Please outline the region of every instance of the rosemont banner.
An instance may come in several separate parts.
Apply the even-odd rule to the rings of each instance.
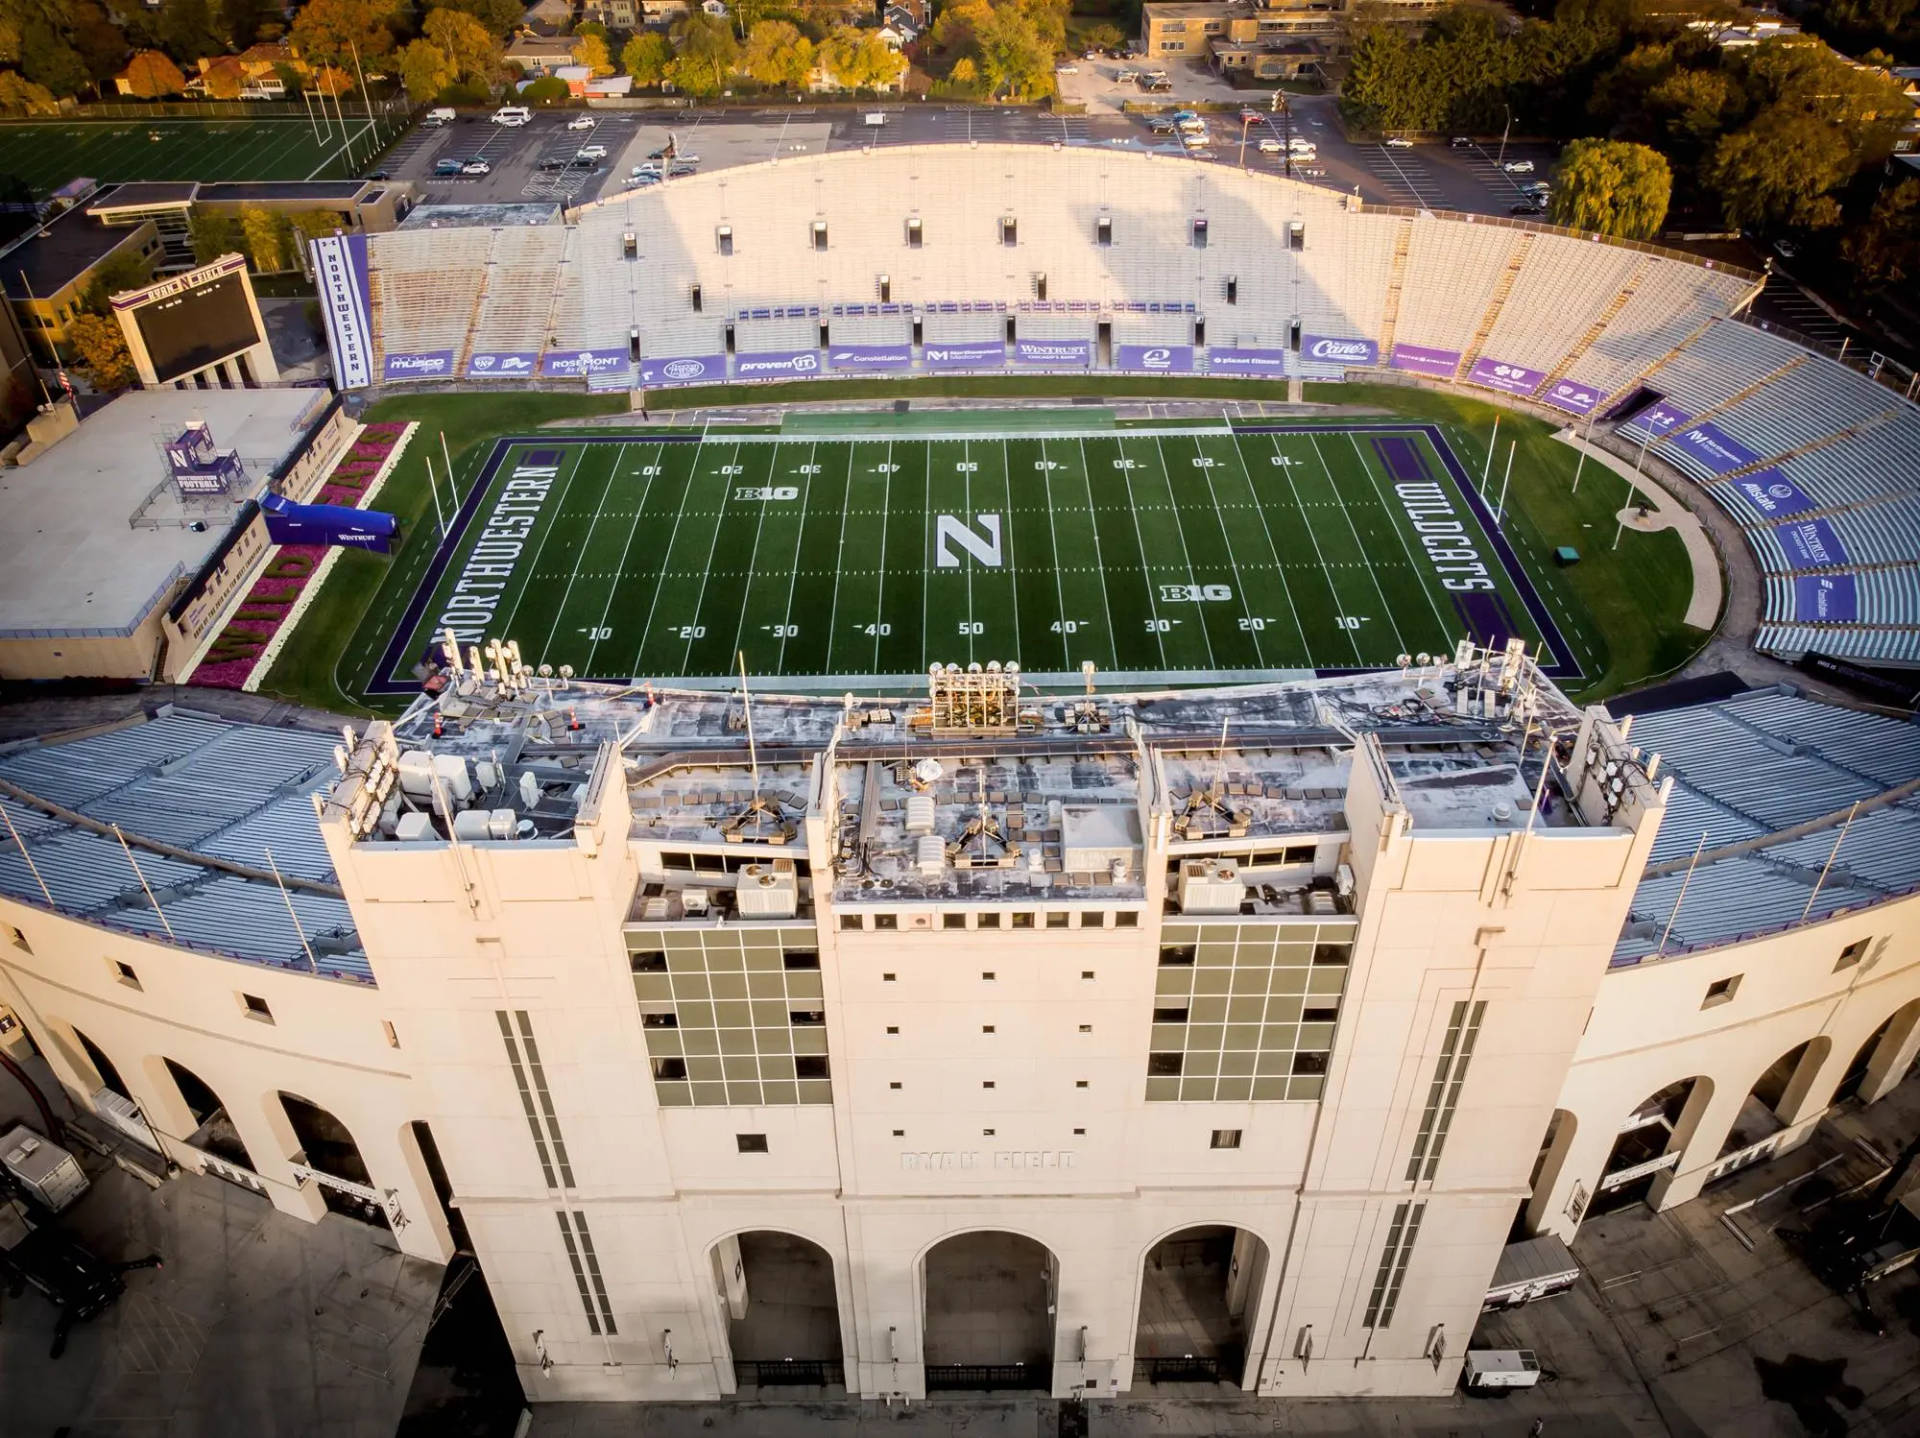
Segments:
[[[1389,367],[1396,370],[1450,379],[1454,376],[1461,358],[1460,352],[1407,344],[1396,344],[1393,350]]]
[[[446,378],[451,374],[453,366],[453,349],[442,349],[434,351],[415,353],[390,353],[384,358],[383,379],[389,381],[420,380]]]
[[[1284,377],[1288,370],[1289,352],[1283,349],[1248,349],[1213,347],[1208,350],[1207,359],[1209,372],[1224,374],[1275,377]]]
[[[1732,483],[1743,499],[1763,516],[1776,519],[1818,508],[1815,502],[1777,469],[1769,468],[1743,476]]]
[[[706,382],[722,382],[728,377],[725,354],[714,355],[642,358],[640,369],[640,385],[645,388]]]
[[[1816,519],[1777,526],[1776,533],[1788,557],[1796,567],[1819,567],[1845,564],[1848,557],[1839,537],[1826,520]]]
[[[910,343],[897,344],[843,345],[831,347],[827,354],[831,369],[851,371],[904,370],[912,366],[912,351]]]
[[[1194,348],[1189,345],[1148,346],[1123,344],[1115,347],[1115,362],[1117,369],[1170,373],[1184,373],[1193,370]]]
[[[1794,580],[1794,619],[1801,622],[1854,622],[1858,615],[1856,577],[1850,573],[1837,575],[1796,576]]]
[[[1669,443],[1692,456],[1713,474],[1723,475],[1758,462],[1761,457],[1710,422],[1702,422],[1671,436]]]
[[[1003,341],[952,344],[924,344],[922,354],[925,367],[932,370],[1002,368],[1007,360]]]
[[[1540,397],[1548,404],[1574,414],[1583,415],[1589,414],[1607,398],[1606,394],[1591,387],[1567,380],[1554,382]]]
[[[608,374],[630,363],[629,351],[625,347],[571,351],[551,351],[544,356],[542,372],[545,376],[564,378],[589,378],[595,375]]]
[[[1467,377],[1468,382],[1510,393],[1532,395],[1545,379],[1545,372],[1484,357],[1475,361]]]
[[[1085,368],[1091,366],[1093,354],[1093,342],[1089,339],[1071,340],[1016,340],[1013,357],[1016,363],[1024,365],[1063,368]]]
[[[538,357],[536,352],[477,352],[470,356],[467,366],[468,377],[487,378],[528,377],[534,373]]]
[[[821,355],[817,348],[791,351],[742,353],[736,355],[734,369],[735,378],[746,379],[787,376],[806,376],[819,374],[822,368]]]
[[[1361,367],[1377,367],[1379,360],[1379,348],[1377,342],[1367,339],[1322,336],[1302,334],[1300,346],[1300,358],[1306,362]]]

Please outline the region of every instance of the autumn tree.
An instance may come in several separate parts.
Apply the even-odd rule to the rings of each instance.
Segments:
[[[66,336],[79,365],[89,371],[94,387],[103,392],[118,390],[133,382],[135,374],[131,358],[121,327],[115,319],[90,313],[77,316],[69,324]]]
[[[157,50],[145,50],[136,54],[128,64],[124,77],[127,93],[143,100],[182,94],[187,81],[181,71],[167,55]]]
[[[756,83],[771,89],[798,90],[805,86],[814,62],[814,45],[791,22],[778,20],[762,20],[752,27],[741,56],[741,67],[745,74]]]
[[[525,7],[516,0],[429,0],[431,8],[455,11],[471,16],[497,37],[507,37],[523,17]]]
[[[1564,150],[1558,169],[1551,207],[1552,222],[1573,229],[1621,238],[1647,240],[1659,234],[1671,200],[1672,172],[1665,157],[1648,147],[1630,142],[1591,139],[1575,141]]]
[[[1052,84],[1053,46],[1045,41],[1033,18],[1024,10],[1010,4],[994,10],[975,29],[978,69],[992,96],[1020,100],[1039,98],[1049,92]]]
[[[271,23],[277,23],[282,12],[280,6],[271,0],[219,0],[216,12],[216,23],[230,46],[237,50],[244,50],[261,39],[264,28]]]
[[[575,38],[571,52],[573,62],[577,65],[585,66],[594,77],[611,74],[613,70],[608,41],[600,35],[582,34]]]
[[[1838,126],[1776,108],[1764,112],[1751,126],[1721,138],[1705,168],[1704,179],[1719,196],[1726,221],[1730,226],[1787,226],[1812,229],[1833,227],[1841,218],[1840,205],[1831,193],[1852,176],[1855,167],[1851,144]]]
[[[823,70],[839,87],[849,90],[878,90],[896,83],[906,73],[907,61],[887,46],[873,31],[844,26],[835,29],[819,49],[819,61]]]
[[[1842,245],[1842,254],[1863,281],[1870,285],[1899,286],[1920,281],[1920,180],[1907,179],[1880,192],[1865,223],[1849,233]]]
[[[723,90],[738,58],[739,46],[727,24],[700,11],[691,11],[675,24],[671,33],[676,53],[667,70],[666,78],[678,89],[693,95],[711,95]]]
[[[16,71],[0,71],[0,113],[12,115],[56,114],[59,109],[58,102],[47,88],[26,79]]]
[[[635,85],[644,87],[658,85],[664,77],[666,68],[673,57],[671,46],[665,37],[655,32],[643,32],[632,37],[623,48],[621,54],[621,69],[633,78]]]
[[[401,48],[397,55],[395,68],[406,91],[417,102],[429,101],[458,79],[457,73],[443,49],[428,39],[416,39]]]
[[[393,35],[386,22],[392,6],[380,0],[307,0],[295,18],[290,38],[297,52],[310,64],[352,67],[356,50],[361,62],[385,55],[393,48]]]
[[[423,27],[423,39],[440,48],[457,80],[472,80],[491,85],[501,66],[504,54],[501,43],[482,22],[470,15],[456,10],[441,8],[430,11]]]
[[[205,265],[229,253],[244,252],[243,241],[238,220],[230,214],[198,206],[189,211],[188,234],[196,264]]]
[[[263,207],[243,206],[239,214],[239,225],[254,271],[262,273],[277,273],[297,267],[292,226],[286,217]]]
[[[167,51],[182,63],[190,63],[198,58],[220,54],[226,47],[218,31],[212,9],[207,0],[166,0],[158,17],[157,33]]]

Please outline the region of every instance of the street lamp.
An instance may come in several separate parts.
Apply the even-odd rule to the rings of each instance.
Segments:
[[[1504,166],[1504,153],[1511,127],[1512,113],[1510,104],[1503,103],[1506,119],[1500,147],[1498,163]]]

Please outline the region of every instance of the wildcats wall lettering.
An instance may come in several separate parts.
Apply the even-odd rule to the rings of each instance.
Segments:
[[[1496,588],[1487,568],[1467,538],[1467,532],[1441,483],[1428,481],[1408,481],[1395,483],[1395,491],[1411,520],[1436,574],[1441,575],[1444,588],[1454,591],[1490,590]]]
[[[488,637],[498,605],[558,470],[554,465],[526,466],[514,468],[463,568],[435,628],[439,630],[451,629],[460,642],[481,644]]]

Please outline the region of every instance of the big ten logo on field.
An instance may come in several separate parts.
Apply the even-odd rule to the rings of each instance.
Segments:
[[[797,486],[764,486],[754,487],[743,486],[734,488],[733,497],[736,502],[769,502],[790,501],[798,498],[799,490]]]
[[[959,568],[962,560],[949,546],[957,545],[981,564],[990,567],[1001,567],[1003,560],[1000,516],[996,512],[975,515],[975,523],[982,532],[977,533],[958,517],[947,514],[936,515],[935,525],[935,559],[938,568]]]

